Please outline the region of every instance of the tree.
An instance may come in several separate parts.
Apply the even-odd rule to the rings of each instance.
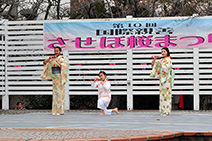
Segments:
[[[211,0],[69,0],[71,1],[66,3],[62,0],[38,0],[30,1],[26,2],[26,0],[0,0],[0,16],[7,19],[12,20],[22,20],[26,19],[28,20],[45,19],[43,20],[52,19],[62,19],[64,18],[77,19],[108,18],[124,18],[128,15],[132,15],[134,17],[155,17],[178,16],[192,16],[193,14],[197,14],[200,16],[207,16],[212,15],[212,4]]]
[[[28,20],[36,20],[38,16],[38,11],[40,7],[40,6],[43,2],[45,0],[38,0],[36,1],[31,3],[32,7],[31,5],[31,8],[26,7],[22,7],[22,10],[20,10],[20,14],[26,18]]]
[[[4,18],[10,20],[17,20],[18,16],[18,12],[19,0],[1,0],[0,3],[0,10],[1,14],[0,15]]]
[[[90,18],[88,19],[97,18],[108,18],[111,16],[107,16],[110,14],[108,13],[107,12],[107,11],[105,7],[105,2],[102,0],[94,0],[90,1],[84,0],[73,0],[71,6],[70,18],[72,19],[75,18],[87,18],[85,19]]]

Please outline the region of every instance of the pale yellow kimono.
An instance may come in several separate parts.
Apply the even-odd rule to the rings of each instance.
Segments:
[[[41,76],[41,78],[46,79],[52,79],[53,85],[53,91],[52,108],[52,114],[64,114],[65,102],[64,103],[65,92],[64,92],[66,80],[67,80],[68,68],[69,65],[68,64],[63,57],[64,56],[59,56],[56,58],[54,58],[49,61],[45,66],[45,67]],[[52,67],[59,67],[60,65],[61,70],[61,74],[52,74]]]
[[[159,62],[155,63],[153,67],[152,71],[150,75],[150,77],[155,78],[159,78],[160,82],[160,100],[159,111],[164,114],[170,115],[171,114],[172,106],[172,96],[171,92],[172,80],[172,73],[171,75],[172,69],[172,62],[170,57],[166,57],[166,58],[161,59],[162,62],[162,66],[160,66]]]

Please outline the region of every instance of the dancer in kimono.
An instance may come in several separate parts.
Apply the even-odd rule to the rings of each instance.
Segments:
[[[159,110],[162,116],[170,115],[171,114],[172,104],[172,96],[171,87],[173,82],[172,81],[172,63],[170,55],[169,49],[165,47],[166,48],[162,48],[161,51],[162,56],[160,60],[155,60],[158,58],[160,58],[160,56],[153,56],[154,60],[152,62],[152,67],[153,67],[152,71],[150,75],[151,78],[159,78],[160,82],[160,97]]]
[[[52,115],[63,115],[64,113],[65,102],[64,101],[65,94],[64,90],[68,72],[68,64],[65,60],[63,56],[60,55],[61,51],[62,51],[60,47],[55,47],[54,52],[55,56],[51,56],[47,59],[43,61],[43,63],[45,67],[41,76],[41,78],[46,79],[52,79],[53,85],[53,89],[52,108]]]
[[[104,71],[100,71],[99,74],[99,78],[95,78],[93,82],[92,83],[92,87],[94,88],[98,88],[98,94],[99,92],[98,97],[97,108],[101,109],[101,113],[98,115],[111,115],[112,112],[114,112],[118,115],[119,114],[118,109],[119,108],[109,109],[111,110],[107,109],[107,108],[111,100],[111,89],[110,91],[111,86],[108,80],[106,80],[106,73]]]

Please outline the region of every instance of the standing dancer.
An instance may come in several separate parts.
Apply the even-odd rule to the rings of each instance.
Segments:
[[[111,110],[108,110],[107,108],[111,100],[111,92],[110,88],[111,86],[109,82],[109,81],[106,80],[106,73],[104,71],[100,71],[99,74],[99,76],[101,81],[100,82],[98,78],[95,78],[92,84],[93,89],[94,88],[98,88],[98,94],[99,92],[98,99],[98,103],[97,108],[101,109],[101,113],[98,115],[111,115],[112,112],[116,112],[117,116],[119,114],[118,109],[119,108],[115,108]]]
[[[152,57],[155,59],[152,62],[152,67],[153,67],[152,71],[150,75],[150,77],[155,78],[159,78],[160,80],[160,103],[159,110],[162,116],[170,115],[171,114],[172,104],[172,96],[171,92],[172,78],[172,63],[169,50],[170,49],[166,48],[167,47],[161,49],[162,58],[161,59],[156,61],[156,59],[160,57],[161,56],[156,56]]]
[[[53,85],[53,90],[52,109],[52,115],[63,115],[64,113],[65,102],[64,101],[65,94],[64,90],[68,72],[68,64],[63,57],[63,56],[60,55],[61,51],[62,51],[60,47],[55,47],[54,52],[55,56],[50,56],[49,59],[44,60],[43,63],[45,67],[41,76],[41,78],[46,79],[52,79]]]

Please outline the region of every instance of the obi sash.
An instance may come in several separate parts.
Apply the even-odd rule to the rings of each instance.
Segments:
[[[52,67],[52,74],[61,74],[61,70],[60,67]]]

